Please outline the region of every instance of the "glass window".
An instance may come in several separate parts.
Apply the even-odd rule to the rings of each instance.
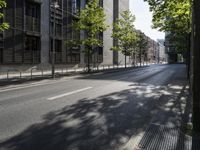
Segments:
[[[24,63],[39,63],[40,61],[40,37],[35,36],[31,36],[27,35],[26,37],[25,44],[24,60]]]
[[[31,31],[39,32],[40,30],[40,6],[39,4],[31,3],[27,2],[26,5],[26,30]]]

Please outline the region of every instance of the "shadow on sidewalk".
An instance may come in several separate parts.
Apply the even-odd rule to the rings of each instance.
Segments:
[[[187,85],[185,85],[180,91],[174,92],[177,94],[166,96],[167,95],[162,95],[160,99],[160,109],[156,115],[153,118],[151,123],[147,129],[142,139],[139,144],[139,148],[151,150],[191,150],[192,146],[192,137],[185,134],[185,129],[184,129],[188,122],[191,122],[192,105],[191,100],[189,97],[189,90]],[[177,86],[171,86],[171,89],[169,86],[168,92],[172,91],[176,88],[180,88]]]

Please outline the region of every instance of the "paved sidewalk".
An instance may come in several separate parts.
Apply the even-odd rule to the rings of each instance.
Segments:
[[[51,69],[31,68],[30,69],[26,71],[22,70],[18,70],[14,69],[12,70],[8,70],[5,72],[0,72],[0,80],[7,80],[14,79],[19,78],[17,79],[26,78],[44,77],[52,76],[51,75]],[[57,68],[55,69],[55,73],[58,75],[64,75],[72,73],[76,73],[87,72],[87,68],[85,67],[78,67],[80,68],[74,67],[76,68]],[[90,68],[93,70],[91,70],[92,72],[97,71],[109,70],[114,69],[120,69],[124,68],[124,65],[118,65],[120,66],[114,65],[104,65],[102,66]],[[131,65],[127,65],[127,68],[134,67]],[[144,66],[146,65],[141,65]],[[139,66],[138,64],[137,66]]]
[[[186,134],[187,130],[191,125],[192,109],[192,103],[189,92],[189,88],[188,84],[181,79],[175,79],[173,84],[169,84],[165,89],[166,93],[162,94],[162,95],[159,99],[157,105],[158,109],[156,114],[152,119],[151,123],[150,123],[140,141],[136,147],[133,149],[138,150],[191,150],[192,148],[192,138],[191,136]]]
[[[0,86],[4,86],[12,84],[19,84],[27,82],[45,80],[43,79],[48,79],[52,78],[51,73],[51,71],[47,71],[41,72],[35,71],[37,72],[27,73],[19,73],[10,74],[8,78],[7,75],[0,75]],[[68,76],[83,75],[88,75],[87,71],[83,71],[85,70],[80,68],[78,69],[72,70],[57,70],[56,73],[56,78],[60,78]],[[109,73],[118,72],[125,69],[124,66],[114,66],[110,67],[106,66],[108,67],[98,68],[93,68],[93,69],[90,73],[90,74],[103,73]],[[127,66],[126,70],[135,69],[143,69],[150,66],[131,66]]]
[[[51,69],[45,69],[37,68],[33,67],[28,70],[24,70],[10,69],[3,72],[0,72],[0,81],[3,80],[7,80],[25,78],[31,78],[42,77],[46,77],[51,76]],[[87,67],[73,67],[71,68],[57,68],[55,69],[55,73],[60,75],[64,75],[72,73],[77,73],[86,72],[87,68]],[[102,66],[92,67],[91,68],[93,72],[97,71],[101,71],[117,69],[122,69],[126,66],[122,65],[100,65]],[[140,65],[139,63],[134,66],[134,65],[127,64],[127,68],[134,67],[140,67]],[[152,65],[155,63],[142,63],[141,65],[142,67]],[[167,63],[162,63],[165,64]]]

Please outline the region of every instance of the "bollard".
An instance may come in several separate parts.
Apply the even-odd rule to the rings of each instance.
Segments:
[[[64,74],[63,69],[62,67],[62,76]]]
[[[22,77],[22,72],[20,70],[20,80]]]
[[[31,80],[32,78],[32,68],[31,70]]]
[[[7,79],[9,79],[9,69],[7,72]]]

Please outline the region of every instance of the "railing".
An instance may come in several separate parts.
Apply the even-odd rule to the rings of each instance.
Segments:
[[[15,70],[7,70],[6,72],[2,73],[0,73],[0,80],[9,80],[15,78],[21,79],[24,78],[28,78],[32,79],[35,77],[50,77],[51,75],[51,71],[50,69],[46,69],[34,67],[27,71],[22,71],[14,69]],[[58,75],[66,75],[70,73],[76,73],[87,72],[87,66],[83,67],[79,67],[69,68],[70,67],[55,68],[55,73]],[[122,65],[98,65],[94,67],[92,65],[91,68],[91,72],[103,71],[106,70],[122,69],[126,66]],[[135,65],[131,64],[128,64],[126,68],[139,67],[139,64]],[[150,65],[146,63],[141,65],[144,66],[142,67]]]

